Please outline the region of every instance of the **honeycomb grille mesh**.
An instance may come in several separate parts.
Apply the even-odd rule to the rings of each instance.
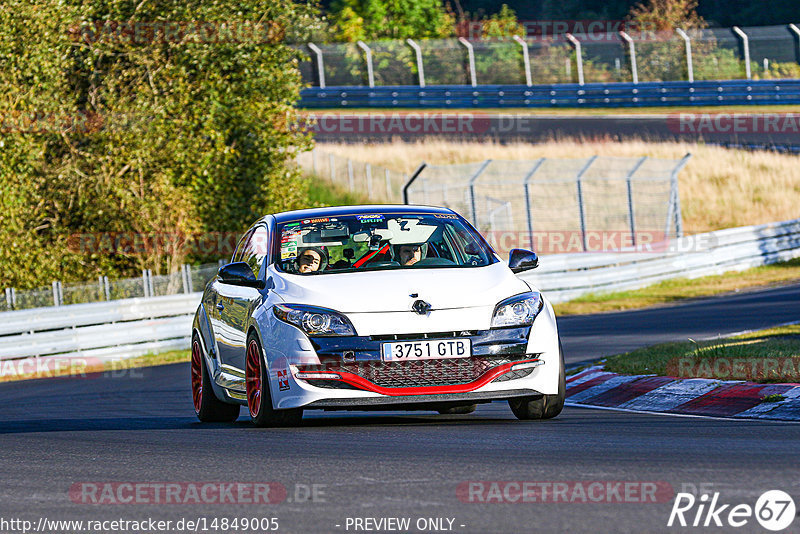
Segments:
[[[437,359],[400,362],[382,362],[382,361],[301,366],[303,372],[345,372],[357,375],[380,387],[393,388],[459,385],[473,382],[492,369],[502,365],[530,358],[527,354],[487,356],[475,356],[468,358]],[[333,387],[329,380],[323,387]],[[342,382],[342,387],[348,386]]]

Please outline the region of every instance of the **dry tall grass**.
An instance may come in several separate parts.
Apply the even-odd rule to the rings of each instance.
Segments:
[[[596,154],[604,156],[640,157],[645,155],[656,158],[678,159],[689,151],[694,155],[679,176],[679,185],[685,232],[691,233],[791,219],[800,217],[800,157],[763,151],[744,151],[694,143],[676,142],[671,143],[635,141],[624,142],[602,141],[553,141],[541,144],[478,142],[456,142],[437,140],[425,140],[416,143],[336,144],[318,144],[320,149],[343,156],[409,173],[422,161],[434,164],[464,163],[492,159],[583,158]]]

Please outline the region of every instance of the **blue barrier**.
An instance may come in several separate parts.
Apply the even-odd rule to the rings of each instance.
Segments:
[[[299,108],[328,108],[519,108],[530,107],[543,108],[691,106],[734,105],[800,104],[800,79],[779,80],[751,80],[675,82],[609,83],[541,85],[529,86],[522,85],[442,86],[383,86],[377,87],[345,86],[321,88],[313,87],[302,90]]]

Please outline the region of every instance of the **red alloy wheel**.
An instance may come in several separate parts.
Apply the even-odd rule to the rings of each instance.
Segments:
[[[261,409],[262,398],[261,363],[260,350],[256,341],[251,340],[247,350],[246,371],[246,389],[248,405],[251,417],[257,417]]]
[[[198,341],[195,340],[192,345],[191,364],[191,376],[192,394],[195,411],[199,414],[202,403],[202,365],[200,349]]]

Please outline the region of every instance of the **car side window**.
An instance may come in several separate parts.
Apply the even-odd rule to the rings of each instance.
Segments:
[[[258,278],[261,267],[269,251],[269,232],[266,227],[260,225],[253,230],[248,240],[244,245],[241,257],[238,261],[242,261],[248,263],[253,271],[254,276]]]
[[[252,228],[247,231],[240,239],[237,244],[236,248],[232,257],[231,262],[232,263],[243,261],[242,259],[244,250],[248,243],[252,235],[256,228]]]

